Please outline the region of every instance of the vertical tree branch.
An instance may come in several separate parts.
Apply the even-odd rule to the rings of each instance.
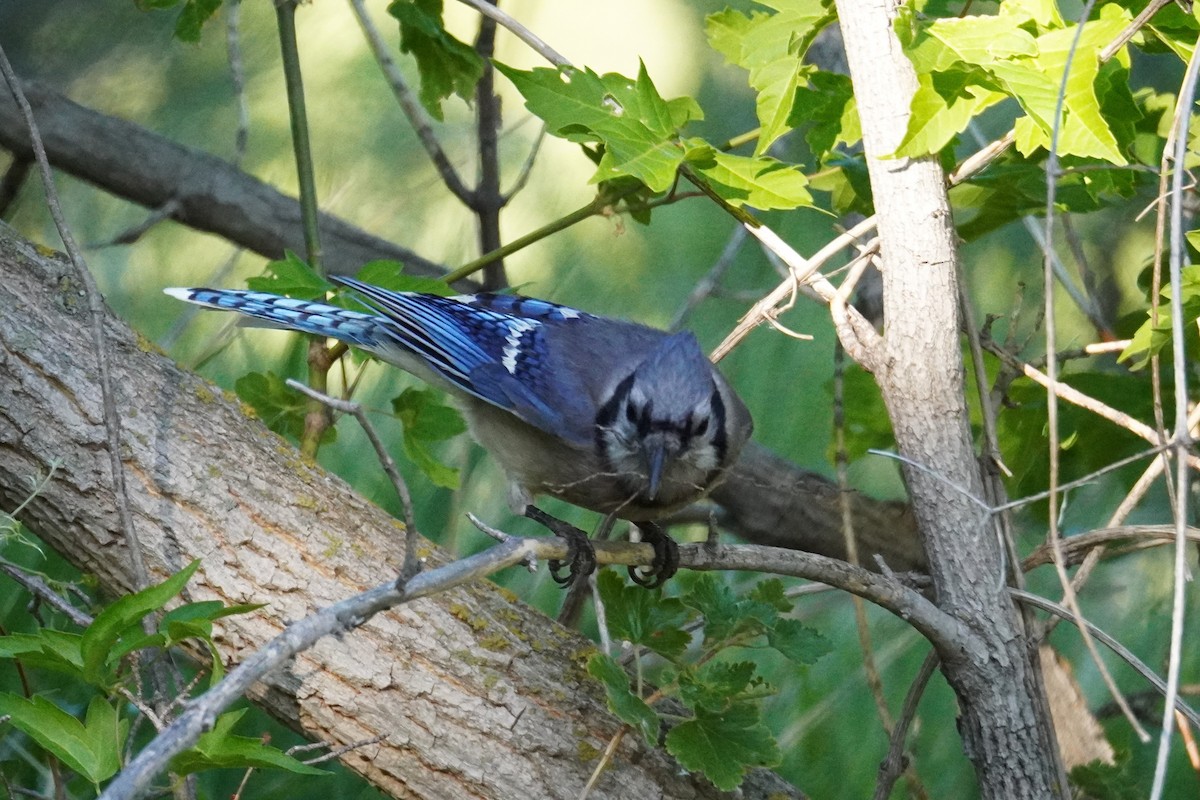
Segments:
[[[295,24],[296,0],[276,0],[276,9],[294,152],[296,162],[303,231],[308,263],[318,274],[324,274],[323,258],[318,225],[318,209],[313,165]],[[307,456],[314,458],[325,430],[332,424],[328,408],[311,397],[307,402],[304,431],[301,437],[301,450]],[[327,393],[330,354],[321,338],[310,337],[308,348],[309,385],[319,393]]]
[[[472,200],[472,208],[478,218],[480,251],[486,254],[497,250],[502,244],[499,221],[499,214],[505,203],[500,184],[498,143],[501,111],[499,98],[495,92],[495,72],[491,64],[494,47],[497,24],[492,17],[482,16],[475,45],[475,49],[484,62],[484,71],[476,87],[476,114],[479,160],[479,178]],[[507,284],[503,261],[497,258],[484,267],[484,290],[498,290]]]
[[[945,672],[960,701],[965,749],[977,769],[984,798],[1042,798],[1054,795],[1061,774],[1050,724],[1039,713],[1036,684],[1019,614],[1004,592],[1003,557],[984,503],[971,501],[984,495],[969,429],[962,376],[964,367],[960,348],[956,242],[946,190],[946,177],[936,158],[900,159],[890,158],[905,134],[911,98],[917,86],[916,75],[892,29],[893,4],[887,0],[837,0],[838,14],[863,127],[863,139],[875,202],[883,263],[885,326],[883,357],[876,374],[890,414],[901,455],[921,468],[905,467],[906,480],[928,559],[938,605],[976,633],[976,647],[960,652],[939,652]]]

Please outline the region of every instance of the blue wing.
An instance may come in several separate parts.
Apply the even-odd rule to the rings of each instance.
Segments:
[[[322,303],[286,298],[267,293],[241,290],[167,289],[172,296],[209,307],[235,311],[290,328],[343,340],[387,357],[398,349],[405,355],[415,356],[425,367],[457,389],[510,412],[546,432],[572,441],[581,440],[581,433],[567,423],[561,411],[565,401],[569,406],[575,393],[569,375],[555,375],[548,363],[550,351],[546,338],[546,325],[567,323],[592,316],[564,306],[514,295],[467,295],[451,298],[421,293],[396,292],[341,276],[330,278],[359,292],[376,314],[348,310]]]
[[[357,291],[387,320],[387,328],[401,346],[421,356],[432,369],[467,393],[507,410],[547,432],[574,441],[582,436],[568,425],[560,411],[561,399],[575,392],[566,375],[555,375],[548,362],[551,354],[547,341],[548,324],[572,322],[592,317],[580,311],[545,301],[513,295],[480,294],[451,297],[388,290],[341,276],[330,278]]]

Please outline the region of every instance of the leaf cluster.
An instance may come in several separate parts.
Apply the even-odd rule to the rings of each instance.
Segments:
[[[62,674],[78,685],[90,687],[90,698],[82,708],[59,697],[0,692],[0,716],[96,789],[121,769],[135,709],[119,697],[139,681],[138,666],[187,641],[209,652],[210,685],[219,681],[225,672],[213,636],[213,622],[227,616],[247,613],[260,607],[256,605],[227,606],[218,601],[185,602],[165,612],[166,605],[179,595],[200,564],[197,560],[159,584],[120,598],[103,608],[80,633],[42,627],[31,633],[14,633],[0,637],[0,659],[18,663],[29,680],[36,682],[39,669]],[[172,770],[179,774],[220,767],[270,767],[308,775],[325,774],[263,743],[260,739],[233,735],[232,729],[245,710],[223,714],[197,744],[174,760]],[[148,629],[145,621],[158,617]]]
[[[654,745],[668,713],[655,709],[671,698],[691,714],[671,726],[664,741],[668,750],[686,769],[703,772],[719,789],[732,790],[738,786],[747,768],[776,766],[782,759],[777,743],[762,718],[762,701],[776,692],[760,675],[758,660],[765,650],[774,650],[798,667],[814,664],[830,647],[820,634],[786,614],[793,608],[778,579],[762,580],[742,598],[712,575],[681,576],[679,596],[663,597],[661,590],[647,591],[641,587],[626,585],[616,573],[607,570],[596,577],[611,635],[639,650],[648,650],[666,661],[659,687],[648,697],[632,685],[622,665],[606,654],[597,654],[589,660],[588,671],[604,684],[612,713]],[[703,635],[694,643],[693,628],[703,622]]]

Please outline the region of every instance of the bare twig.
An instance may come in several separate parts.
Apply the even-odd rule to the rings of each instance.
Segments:
[[[1059,174],[1058,145],[1066,99],[1066,87],[1086,22],[1096,1],[1087,0],[1080,13],[1058,89],[1047,166],[1047,192],[1044,231],[1041,240],[1044,255],[1043,266],[1043,295],[1047,364],[1047,414],[1049,467],[1048,536],[1056,570],[1066,603],[1074,615],[1086,648],[1110,694],[1141,741],[1148,742],[1150,737],[1138,720],[1103,661],[1086,625],[1070,578],[1067,574],[1060,547],[1058,493],[1060,444],[1058,418],[1058,366],[1056,333],[1057,323],[1054,302],[1054,279],[1057,267],[1065,273],[1055,255],[1053,243],[1057,185]],[[1092,316],[1090,301],[1082,297],[1077,301],[1085,312]],[[1062,273],[1060,282],[1073,289],[1073,285]]]
[[[936,652],[931,652],[925,658],[907,693],[899,719],[891,732],[888,753],[880,764],[879,776],[873,796],[874,800],[886,800],[889,796],[896,780],[906,769],[904,750],[907,733],[915,717],[919,702],[939,662]]]
[[[519,38],[528,46],[553,65],[560,68],[571,66],[570,62],[539,37],[515,19],[486,0],[458,0],[473,8],[484,16],[494,20]]]
[[[392,48],[384,39],[367,12],[363,0],[350,0],[351,7],[375,58],[397,101],[447,189],[465,204],[469,204],[472,192],[463,182],[435,136],[431,120],[409,86],[391,54]]]
[[[1022,362],[994,344],[985,342],[985,347],[1006,362],[1016,365],[1026,377],[1047,388],[1053,388],[1053,394],[1057,397],[1080,407],[1084,408],[1138,436],[1156,447],[1161,444],[1158,434],[1154,429],[1125,413],[1089,396],[1065,383],[1051,381],[1048,376],[1028,363]],[[1200,468],[1200,458],[1190,454],[1185,457],[1191,465]]]
[[[779,305],[791,295],[796,284],[810,284],[827,303],[836,295],[836,289],[824,277],[817,274],[818,270],[844,249],[853,245],[875,228],[875,218],[871,217],[859,223],[833,239],[809,259],[803,257],[766,226],[746,226],[747,230],[783,261],[788,266],[791,273],[790,277],[754,305],[743,317],[721,344],[713,351],[711,358],[715,362],[723,358],[755,328],[769,317]],[[858,312],[850,312],[851,319]]]
[[[1089,621],[1078,619],[1072,611],[1052,601],[1025,591],[1010,588],[1009,593],[1019,602],[1029,604],[1054,614],[1073,624],[1086,626],[1093,637],[1110,649],[1140,674],[1161,694],[1167,695],[1167,684],[1135,655],[1114,638]],[[1200,715],[1177,695],[1174,699],[1173,707],[1182,713],[1195,725],[1200,726]]]
[[[1183,186],[1188,150],[1188,134],[1200,67],[1200,50],[1194,50],[1190,57],[1184,81],[1178,96],[1174,128],[1175,142],[1171,196],[1171,237],[1170,241],[1171,315],[1175,402],[1175,419],[1173,441],[1176,472],[1176,483],[1173,509],[1176,529],[1172,622],[1165,708],[1150,799],[1161,799],[1165,784],[1171,736],[1174,729],[1172,724],[1173,710],[1179,687],[1188,573],[1186,558],[1186,528],[1188,517],[1189,452],[1191,441],[1187,416],[1187,382],[1188,370],[1185,351],[1181,270],[1186,256],[1185,244]]]
[[[744,226],[735,226],[717,260],[709,270],[696,284],[683,305],[676,313],[668,328],[673,331],[678,330],[693,310],[713,293],[723,276],[732,265],[746,238],[746,230]]]
[[[241,44],[241,0],[230,0],[225,4],[226,20],[226,47],[234,101],[237,112],[237,127],[235,131],[233,165],[240,168],[247,151],[250,125],[249,110],[246,94],[245,70]]]
[[[328,748],[327,753],[302,761],[307,765],[314,765],[338,758],[345,754],[372,744],[378,743],[386,739],[389,734],[384,733],[374,736],[332,748],[327,742],[314,742],[296,746],[286,751],[289,755],[321,748]]]
[[[611,761],[618,747],[629,729],[628,725],[623,725],[611,738],[579,796],[579,800],[586,800],[599,781],[604,772],[605,768]]]
[[[546,125],[542,123],[523,164],[511,187],[502,195],[502,200],[505,206],[525,187],[531,174],[535,161],[546,138]],[[506,136],[516,128],[511,128],[505,132]]]
[[[1083,557],[1085,565],[1097,551],[1105,550],[1105,555],[1113,556],[1173,543],[1175,536],[1174,525],[1130,525],[1099,528],[1063,539],[1061,544],[1067,565],[1078,563]],[[1043,544],[1027,556],[1022,563],[1022,569],[1028,571],[1043,565],[1052,563],[1052,557],[1048,545]],[[1200,543],[1200,528],[1188,528],[1186,536],[1190,542]]]
[[[0,69],[25,120],[43,183],[47,205],[79,281],[84,288],[88,306],[100,380],[107,446],[115,499],[122,532],[128,548],[136,586],[139,590],[149,585],[148,575],[136,529],[132,519],[121,456],[120,417],[117,410],[116,388],[113,383],[104,323],[105,311],[101,294],[62,212],[49,164],[32,111],[4,50],[0,46]]]
[[[420,571],[421,565],[417,555],[419,534],[416,524],[411,494],[393,459],[359,403],[337,399],[317,391],[298,381],[289,378],[286,382],[288,386],[335,410],[352,415],[359,423],[375,451],[382,467],[392,484],[401,502],[405,517],[405,554],[401,580],[407,580]]]
[[[92,623],[93,618],[70,603],[41,578],[31,574],[17,566],[6,561],[0,561],[0,571],[7,575],[22,586],[33,595],[68,617],[73,623],[82,627],[86,627]]]

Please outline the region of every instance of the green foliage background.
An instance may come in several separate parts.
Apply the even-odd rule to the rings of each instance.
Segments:
[[[6,0],[0,7],[0,40],[22,76],[47,81],[85,104],[138,122],[186,145],[230,158],[235,124],[223,38],[211,22],[197,45],[173,42],[174,12],[139,12],[129,0]],[[322,208],[452,267],[478,256],[473,219],[448,196],[392,100],[343,3],[313,3],[297,14]],[[705,199],[658,208],[648,228],[626,219],[594,218],[509,259],[510,278],[523,292],[603,313],[665,326],[718,257],[736,223]],[[693,95],[707,114],[697,130],[710,141],[722,141],[756,127],[755,102],[745,77],[704,42],[704,16],[724,9],[725,2],[541,3],[529,0],[504,6],[580,65],[634,76],[642,59],[663,96]],[[833,651],[811,669],[763,659],[781,674],[768,712],[782,748],[783,774],[815,797],[860,797],[869,795],[886,745],[864,682],[848,598],[831,593],[802,600],[801,616],[830,639]],[[801,302],[782,322],[814,337],[803,343],[760,328],[721,365],[754,412],[757,439],[802,465],[829,473],[833,336],[824,309]],[[236,286],[263,270],[263,259],[243,253],[229,273],[217,273],[232,252],[229,244],[170,223],[159,224],[132,247],[92,247],[87,255],[109,302],[122,316],[187,364],[202,356],[225,320],[216,315],[193,319],[159,292],[163,286],[211,283]],[[1037,209],[1040,174],[1015,163],[991,173],[992,184],[955,190],[971,232],[962,251],[977,316],[1011,314],[1025,284],[1030,287],[1018,333],[1027,331],[1040,286],[1041,257],[1016,217]],[[296,192],[271,4],[247,2],[241,10],[252,129],[245,169],[290,193]],[[1169,618],[1166,552],[1124,559],[1102,568],[1084,597],[1096,623],[1116,633],[1152,666],[1163,662]],[[461,469],[463,489],[456,493],[433,485],[408,464],[422,531],[464,555],[487,544],[462,518],[471,509],[506,529],[527,530],[503,511],[504,483],[496,467],[461,437],[433,447],[442,462]],[[1144,191],[1127,202],[1079,216],[1074,222],[1125,336],[1144,320],[1145,291],[1137,286],[1152,236],[1152,220],[1133,220],[1150,195]],[[505,237],[512,239],[590,201],[592,165],[568,142],[548,138],[529,185],[503,220]],[[956,734],[952,693],[935,677],[913,736],[916,768],[933,797],[971,797],[975,781]],[[877,496],[901,496],[895,463],[864,451],[890,445],[880,402],[868,377],[851,373],[847,397],[854,486]],[[747,244],[740,252],[724,283],[735,296],[706,301],[687,321],[706,347],[715,345],[754,299],[778,280],[762,253]],[[279,333],[257,332],[237,337],[201,370],[225,387],[249,371],[299,373],[304,345]],[[1039,392],[1017,387],[1023,406],[1007,416],[1005,434],[1015,496],[1045,488],[1043,412]],[[67,177],[59,177],[66,211],[80,241],[98,243],[141,221],[147,212]],[[901,622],[874,610],[869,616],[879,663],[895,707],[928,648]],[[397,505],[357,430],[347,424],[319,459],[394,513]],[[1066,464],[1071,479],[1131,450],[1131,442],[1093,418],[1067,411],[1067,426],[1075,433]],[[1078,490],[1068,498],[1064,529],[1082,531],[1103,521],[1138,468],[1127,469]],[[1113,366],[1111,359],[1086,362],[1075,379],[1117,406],[1145,412],[1146,382]],[[506,114],[502,150],[509,181],[519,168],[538,129],[515,91],[501,80]],[[814,210],[763,215],[800,252],[812,252],[831,236],[833,219]],[[472,175],[471,110],[450,99],[438,132],[464,174]],[[11,224],[53,246],[57,242],[37,185],[27,184]],[[404,375],[372,366],[360,398],[386,413],[393,396],[416,383]],[[1074,634],[1061,626],[1053,641],[1072,661],[1094,708],[1107,699]],[[525,598],[553,610],[561,593],[545,576],[515,572],[502,578]],[[323,781],[284,786],[288,778],[263,773],[254,784],[258,792],[351,796],[360,789],[331,789]],[[1134,65],[1141,83],[1171,87],[1181,67],[1175,56],[1153,56]],[[1095,334],[1066,298],[1060,302],[1060,343],[1083,345]],[[1129,754],[1131,772],[1144,776],[1153,754],[1113,720],[1109,734]],[[8,631],[30,629],[24,594],[0,592],[0,620]],[[1007,129],[1016,110],[1006,100],[983,115],[979,133],[991,139]],[[971,210],[991,190],[1011,200],[1011,213],[970,220]],[[520,69],[542,65],[502,33],[497,57]],[[776,145],[789,160],[805,162],[812,138],[791,135]],[[453,31],[470,41],[472,16],[451,2],[446,9]],[[235,776],[205,777],[206,796],[228,796]],[[1195,777],[1178,763],[1169,792],[1195,791]],[[1027,545],[1039,541],[1042,506],[1026,511]],[[910,131],[910,144],[951,141],[945,130]],[[1147,503],[1134,521],[1166,519],[1162,496]],[[65,578],[61,562],[26,551],[23,558]],[[21,770],[25,757],[0,745],[1,769]],[[250,726],[284,742],[290,737],[258,714]],[[1055,595],[1053,576],[1037,573],[1032,587]],[[401,431],[380,414],[382,431],[400,443]],[[1118,678],[1130,692],[1144,687],[1118,667]],[[47,681],[62,697],[73,697],[79,687]],[[0,689],[17,690],[13,675],[0,670]],[[1195,661],[1185,666],[1184,682],[1200,679]],[[570,508],[550,511],[585,521]],[[412,60],[400,60],[415,85]]]

